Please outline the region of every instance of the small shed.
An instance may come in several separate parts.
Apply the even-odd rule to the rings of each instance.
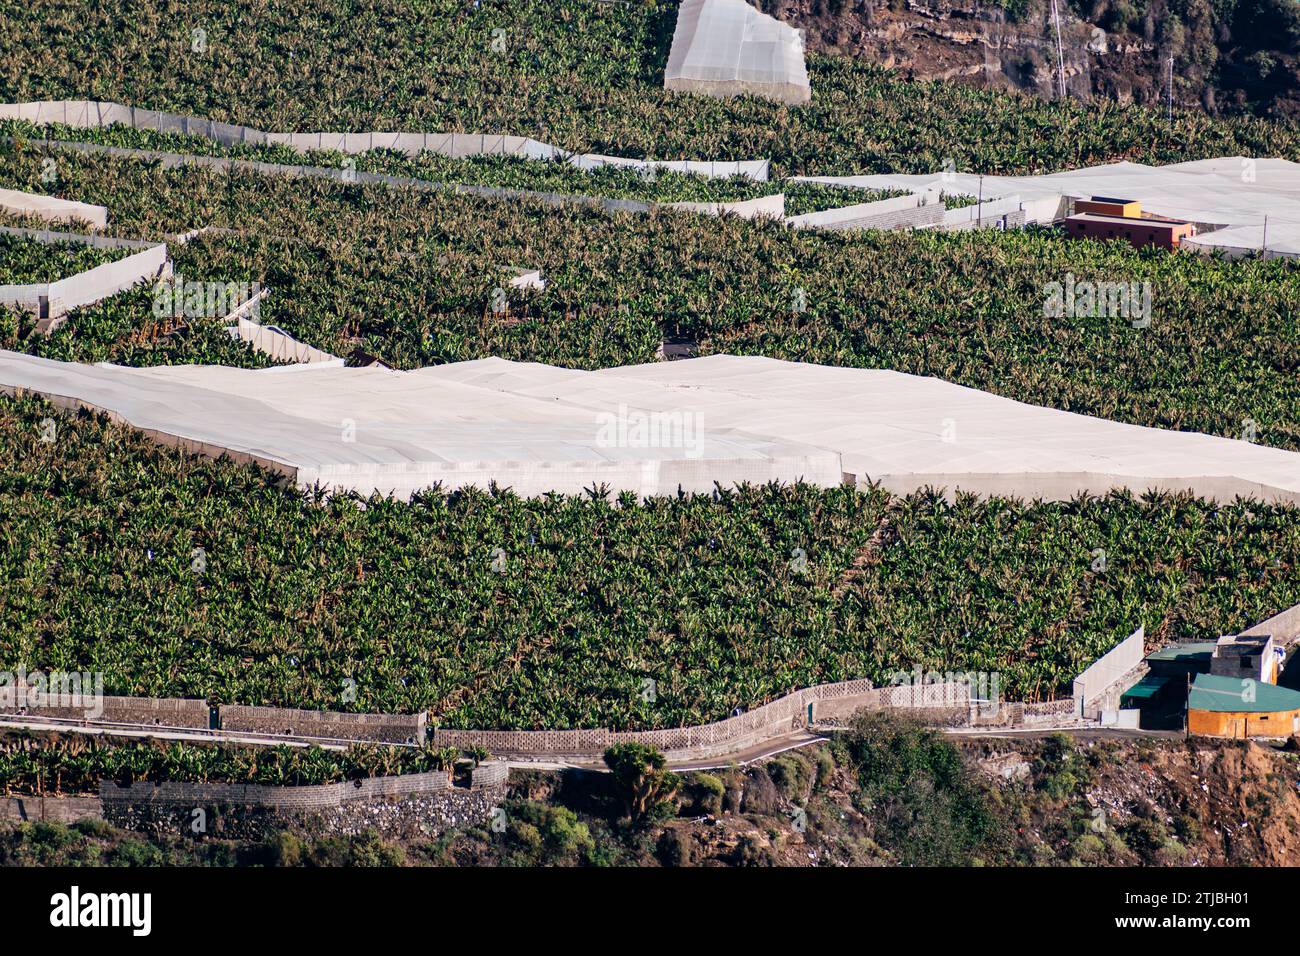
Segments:
[[[1287,737],[1300,732],[1300,692],[1249,678],[1228,677],[1212,674],[1199,674],[1188,696],[1188,731],[1193,734],[1235,738],[1260,737]]]
[[[1168,645],[1147,655],[1145,659],[1152,675],[1165,678],[1185,678],[1189,675],[1210,672],[1212,659],[1217,645],[1215,641],[1184,641]]]
[[[1272,683],[1277,683],[1278,659],[1271,636],[1265,635],[1231,635],[1218,638],[1211,662],[1210,673],[1227,677],[1245,678]]]
[[[1108,197],[1094,196],[1089,200],[1076,200],[1074,204],[1074,212],[1078,214],[1089,213],[1126,218],[1141,218],[1141,202],[1134,200],[1130,200]]]

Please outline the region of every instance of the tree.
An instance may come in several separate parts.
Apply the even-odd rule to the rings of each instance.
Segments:
[[[633,743],[622,743],[608,748],[604,755],[604,761],[611,771],[616,788],[624,802],[626,814],[634,823],[641,822],[659,805],[673,796],[680,786],[681,780],[679,776],[666,769],[666,759],[662,753],[649,746]]]

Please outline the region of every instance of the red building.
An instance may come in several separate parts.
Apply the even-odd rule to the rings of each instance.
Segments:
[[[1195,234],[1195,226],[1188,222],[1083,213],[1070,216],[1064,221],[1067,234],[1077,238],[1106,239],[1119,239],[1126,240],[1135,247],[1155,246],[1171,250],[1177,248],[1182,238]]]

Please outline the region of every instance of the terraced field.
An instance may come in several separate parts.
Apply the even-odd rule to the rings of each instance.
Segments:
[[[46,243],[22,236],[0,233],[0,284],[33,284],[53,282],[129,255],[132,250],[122,249],[102,249],[74,242],[60,243]]]
[[[254,469],[184,458],[100,421],[64,417],[34,400],[0,399],[0,664],[104,670],[109,692],[353,710],[427,711],[444,727],[663,727],[714,719],[809,684],[912,669],[998,671],[1009,697],[1045,699],[1141,623],[1154,638],[1202,638],[1246,626],[1300,601],[1300,514],[1293,507],[1120,496],[1047,505],[792,487],[719,490],[716,495],[634,501],[431,491],[409,505],[295,494]],[[402,369],[492,355],[587,368],[651,361],[664,335],[697,339],[701,349],[926,374],[1031,402],[1135,423],[1229,435],[1300,450],[1298,268],[1282,260],[1229,262],[1064,240],[1051,232],[830,234],[666,211],[641,216],[314,180],[288,180],[54,151],[32,139],[47,131],[8,126],[0,146],[0,185],[108,205],[115,235],[156,238],[210,225],[220,230],[171,249],[183,277],[269,285],[262,319],[337,355],[361,348]],[[338,0],[302,9],[265,0],[120,5],[37,0],[21,12],[34,29],[0,31],[0,99],[99,98],[277,129],[415,129],[521,133],[571,149],[660,158],[773,159],[775,174],[972,169],[1034,172],[1125,158],[1155,163],[1237,153],[1300,157],[1300,135],[1287,125],[1126,108],[1042,102],[900,79],[844,60],[812,58],[813,104],[803,107],[666,95],[659,87],[676,5],[379,0],[363,10]],[[48,340],[33,336],[26,317],[0,311],[0,346],[83,362],[266,364],[210,321],[160,322],[144,286],[78,312]],[[358,167],[434,179],[670,201],[750,198],[778,185],[538,165],[368,154]],[[1068,278],[1152,284],[1151,327],[1117,317],[1049,318],[1045,289]],[[117,129],[75,137],[121,145],[217,152],[213,147]],[[504,311],[490,304],[514,265],[543,270],[545,292],[510,291]],[[807,189],[792,194],[792,213],[845,198]]]
[[[1089,662],[1142,622],[1153,637],[1198,637],[1244,627],[1300,600],[1300,522],[1296,510],[1243,502],[1218,508],[1186,499],[1106,499],[1034,506],[999,500],[950,504],[925,493],[902,499],[844,489],[752,488],[632,504],[592,497],[519,500],[508,493],[426,494],[412,503],[318,499],[283,490],[254,469],[178,456],[126,431],[88,419],[57,418],[56,441],[43,442],[49,407],[32,400],[0,400],[0,513],[0,632],[5,634],[0,665],[103,670],[108,692],[358,710],[428,711],[438,725],[513,728],[597,726],[656,727],[708,721],[812,683],[866,676],[882,682],[898,669],[998,671],[1009,697],[1054,697]]]
[[[657,158],[772,159],[778,173],[935,172],[951,160],[958,169],[992,172],[1045,171],[1122,159],[1164,163],[1226,154],[1300,156],[1300,138],[1294,128],[1250,119],[1214,119],[1199,111],[1179,112],[1171,127],[1162,111],[1110,105],[1053,104],[936,83],[905,83],[878,68],[841,58],[809,57],[813,103],[796,108],[752,99],[729,101],[667,94],[661,86],[678,5],[672,0],[606,4],[588,0],[377,0],[368,4],[333,0],[302,7],[263,0],[192,0],[188,2],[36,0],[10,12],[29,28],[0,33],[0,100],[92,98],[284,131],[392,129],[526,134],[568,149]]]
[[[438,182],[662,203],[685,202],[736,202],[782,193],[785,197],[785,214],[791,216],[906,195],[904,190],[864,189],[776,179],[757,181],[743,176],[713,177],[655,169],[643,171],[611,164],[584,170],[563,160],[541,161],[512,156],[491,155],[457,159],[430,152],[411,157],[388,149],[348,155],[330,150],[299,151],[280,145],[226,145],[204,137],[114,125],[107,128],[66,126],[62,124],[37,125],[24,121],[0,120],[0,135],[22,141],[51,140],[201,156],[216,156],[289,165],[306,165],[343,170],[348,169]],[[947,197],[951,208],[976,202],[973,198]]]
[[[260,282],[272,288],[262,319],[338,355],[360,347],[400,368],[493,355],[586,368],[651,361],[664,334],[694,337],[704,352],[733,352],[926,374],[1030,402],[1124,421],[1239,437],[1252,432],[1263,443],[1300,449],[1300,352],[1295,303],[1300,297],[1300,269],[1284,260],[1227,262],[1067,240],[1048,232],[826,234],[683,213],[642,216],[313,180],[287,180],[55,152],[63,192],[112,208],[116,233],[151,237],[207,225],[243,231],[240,236],[210,235],[175,249],[177,270],[188,277]],[[206,329],[161,343],[148,312],[104,304],[75,317],[53,340],[21,339],[16,318],[1,342],[58,357],[136,362],[216,360],[238,365],[259,361]],[[1044,314],[1048,284],[1073,279],[1151,283],[1152,327],[1139,329],[1123,316],[1056,318]],[[0,145],[0,185],[39,189],[44,147]],[[510,290],[504,315],[494,315],[493,297],[512,264],[543,269],[549,284],[542,293]]]

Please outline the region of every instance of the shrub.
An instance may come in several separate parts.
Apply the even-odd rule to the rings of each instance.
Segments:
[[[270,860],[270,865],[278,867],[295,867],[303,865],[304,849],[302,843],[296,835],[288,831],[281,831],[267,838],[266,845],[267,854]]]
[[[105,839],[112,835],[113,828],[107,821],[101,818],[88,817],[78,820],[73,824],[73,828],[88,837]]]
[[[726,787],[718,777],[712,774],[701,772],[693,775],[690,781],[691,786],[690,792],[697,814],[721,815],[724,798],[726,794]]]
[[[636,823],[642,822],[672,798],[680,787],[680,777],[666,769],[666,758],[657,750],[642,744],[627,743],[613,745],[604,753],[604,762],[611,771],[615,787],[623,802],[626,816]]]
[[[522,820],[516,820],[511,823],[509,830],[510,835],[514,842],[531,853],[535,853],[541,850],[543,839],[540,831],[537,826]]]
[[[1002,829],[983,791],[976,786],[954,744],[941,733],[914,720],[880,711],[857,715],[844,735],[847,753],[858,774],[859,790],[854,799],[871,815],[881,842],[905,865],[958,865],[1001,852]]]
[[[791,751],[776,758],[767,764],[767,772],[783,796],[792,799],[805,795],[812,779],[812,768],[809,762],[798,753]]]
[[[670,867],[689,866],[693,861],[693,843],[689,835],[676,828],[668,828],[661,834],[656,846],[656,854],[662,864]]]
[[[780,793],[770,776],[762,769],[753,769],[746,775],[741,808],[744,813],[751,814],[771,815],[779,811]]]

